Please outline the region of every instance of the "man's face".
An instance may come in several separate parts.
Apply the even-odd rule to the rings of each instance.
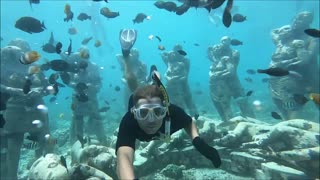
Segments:
[[[166,114],[166,107],[164,107],[159,97],[149,97],[145,99],[139,99],[135,106],[133,110],[133,112],[138,123],[140,127],[145,133],[150,134],[154,134],[158,131],[161,126],[163,122],[163,120]]]

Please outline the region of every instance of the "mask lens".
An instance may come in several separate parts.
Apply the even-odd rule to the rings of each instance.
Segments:
[[[153,110],[153,111],[155,115],[155,116],[159,118],[160,116],[160,118],[164,116],[166,112],[165,113],[165,108],[161,107],[155,107]]]
[[[149,113],[149,109],[147,108],[140,108],[139,111],[140,116],[142,119],[147,117],[148,113]]]

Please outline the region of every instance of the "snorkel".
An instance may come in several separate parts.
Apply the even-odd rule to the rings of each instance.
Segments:
[[[164,142],[169,143],[171,139],[170,133],[171,125],[171,119],[169,109],[170,102],[169,101],[169,97],[164,86],[158,77],[155,73],[153,73],[152,78],[156,83],[163,95],[165,103],[165,106],[167,110],[167,115],[165,119],[165,132],[164,139],[163,137]]]

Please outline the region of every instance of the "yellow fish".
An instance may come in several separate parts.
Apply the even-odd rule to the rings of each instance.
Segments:
[[[320,104],[320,94],[314,93],[310,93],[309,97],[315,104],[319,106]]]
[[[97,40],[94,45],[96,47],[100,47],[101,45],[101,41]]]
[[[38,60],[41,56],[38,52],[34,51],[30,51],[25,53],[20,57],[20,60],[19,58],[20,63],[25,64],[30,64]]]
[[[64,8],[64,13],[68,15],[71,11],[71,6],[68,4],[66,4]]]
[[[59,116],[60,119],[64,119],[64,115],[65,117],[64,113],[60,113]]]

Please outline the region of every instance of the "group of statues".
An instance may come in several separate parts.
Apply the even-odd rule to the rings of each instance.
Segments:
[[[50,87],[50,82],[43,72],[31,73],[27,70],[34,64],[28,65],[21,64],[18,60],[23,53],[31,50],[29,43],[20,39],[11,41],[6,47],[1,48],[1,93],[9,96],[3,115],[6,122],[5,126],[1,130],[1,160],[1,178],[17,179],[17,173],[20,156],[20,150],[23,144],[25,133],[29,133],[29,137],[39,142],[39,146],[36,150],[36,158],[53,150],[46,142],[49,134],[48,112],[43,108],[39,108],[40,105],[45,107],[44,96],[53,95],[42,87]],[[313,18],[313,14],[305,11],[298,14],[291,24],[272,30],[271,35],[276,48],[272,56],[270,66],[284,68],[296,72],[292,75],[280,77],[270,77],[269,86],[273,101],[286,119],[300,118],[301,105],[296,103],[293,98],[293,94],[302,94],[319,91],[319,66],[318,62],[319,46],[319,40],[305,35],[303,30],[309,28]],[[208,58],[211,63],[209,74],[210,97],[222,121],[227,121],[236,116],[232,113],[231,102],[234,98],[243,116],[255,118],[254,110],[248,102],[248,98],[236,72],[240,61],[240,53],[230,47],[231,39],[227,36],[223,36],[219,43],[208,48]],[[103,121],[98,110],[99,106],[97,96],[103,84],[98,66],[86,57],[80,57],[83,49],[68,56],[60,57],[71,63],[87,62],[87,67],[77,72],[66,72],[70,78],[70,83],[66,85],[73,89],[72,106],[72,118],[70,132],[71,143],[84,136],[84,118],[88,116],[88,124],[96,135],[101,144],[106,144],[106,138],[103,127]],[[172,51],[161,53],[161,57],[167,68],[164,76],[166,81],[165,85],[169,95],[171,103],[178,104],[187,110],[189,114],[197,119],[200,115],[193,100],[188,81],[190,68],[190,59],[177,52],[184,48],[180,45],[175,45]],[[148,73],[146,64],[140,60],[138,49],[133,48],[127,58],[119,53],[116,57],[124,73],[122,80],[128,87],[125,91],[125,103],[127,103],[130,95],[138,86],[149,83],[147,79]],[[82,101],[77,98],[79,94],[77,84],[84,83],[88,86],[86,90],[88,101]],[[32,81],[30,92],[24,93],[24,87],[27,79]],[[33,123],[38,119],[41,123]]]

